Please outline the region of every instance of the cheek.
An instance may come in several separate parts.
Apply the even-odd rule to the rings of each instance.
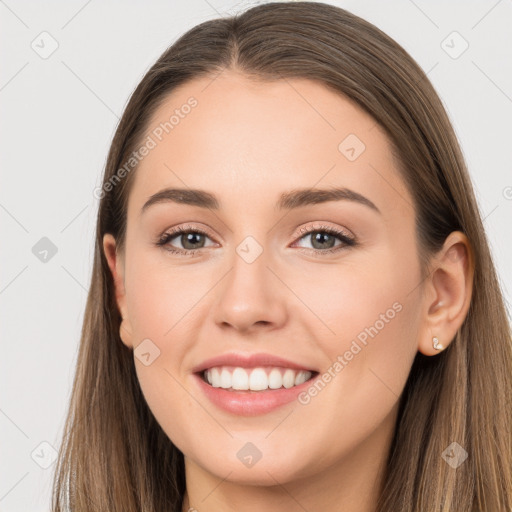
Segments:
[[[167,261],[162,249],[155,249],[151,251],[137,253],[133,250],[131,259],[127,267],[126,278],[127,300],[130,323],[135,333],[139,335],[161,341],[160,346],[168,342],[183,325],[189,325],[198,308],[194,307],[207,292],[209,284],[207,275],[202,280],[198,273],[189,272],[190,267],[182,269],[178,266]]]
[[[336,265],[317,266],[313,272],[294,273],[310,277],[297,279],[293,283],[293,289],[304,301],[310,310],[318,319],[317,339],[338,352],[350,349],[350,342],[356,338],[362,343],[377,336],[391,340],[397,335],[390,336],[391,332],[398,328],[409,313],[411,302],[410,291],[414,288],[415,274],[408,261],[399,261],[392,255],[381,254],[379,258],[372,254],[371,261],[361,258],[343,261]],[[288,283],[293,277],[292,273],[288,277]],[[404,272],[405,267],[410,270]]]
[[[219,434],[214,423],[202,408],[198,406],[202,397],[196,396],[188,390],[185,379],[176,369],[171,366],[174,355],[169,348],[165,348],[160,355],[150,366],[146,366],[136,359],[135,364],[138,381],[148,407],[162,429],[175,446],[188,456],[197,452],[200,459],[202,450],[204,452],[204,443],[210,438],[209,446],[215,446],[219,444],[217,437]],[[215,450],[208,458],[213,458],[216,454]],[[222,466],[222,460],[218,460],[218,464]]]
[[[180,267],[167,261],[165,254],[158,254],[157,250],[144,252],[132,250],[126,264],[126,279],[127,301],[135,351],[134,361],[138,380],[148,406],[166,433],[180,449],[185,448],[183,443],[191,434],[190,426],[191,418],[197,419],[205,412],[198,409],[197,397],[193,397],[188,388],[188,367],[185,363],[197,337],[195,332],[204,320],[204,312],[205,297],[215,281],[215,277],[210,270],[203,274],[193,271],[191,266]],[[137,356],[148,351],[150,355],[146,358]],[[139,343],[141,348],[137,350]]]
[[[331,403],[343,403],[342,411],[337,409],[333,416],[333,422],[338,425],[356,417],[363,421],[364,416],[382,419],[396,403],[406,381],[417,349],[417,330],[419,326],[418,295],[411,292],[418,283],[419,269],[416,265],[413,251],[397,254],[372,255],[371,264],[364,264],[364,258],[358,259],[357,263],[327,267],[315,273],[315,279],[308,280],[311,292],[308,296],[308,305],[330,329],[315,339],[325,355],[325,387],[319,386],[319,391],[311,390],[313,394],[304,396],[304,402],[311,402],[311,412],[325,400]],[[306,283],[300,293],[306,293]],[[314,398],[322,393],[323,398]],[[312,288],[313,281],[318,284]]]

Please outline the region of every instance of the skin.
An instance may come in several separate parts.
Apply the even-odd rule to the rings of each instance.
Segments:
[[[413,200],[397,170],[386,135],[372,118],[350,101],[313,81],[300,79],[257,84],[236,71],[226,70],[219,76],[196,79],[173,91],[153,116],[147,134],[194,95],[199,104],[140,162],[129,197],[125,252],[118,252],[112,234],[104,236],[104,249],[115,283],[117,300],[123,319],[120,332],[123,343],[132,350],[147,337],[160,349],[160,355],[147,367],[135,356],[136,373],[149,407],[170,439],[185,455],[187,494],[182,510],[223,511],[342,510],[346,512],[373,512],[397,416],[398,401],[417,351],[435,357],[431,338],[436,335],[446,349],[462,323],[470,304],[473,270],[469,244],[463,233],[453,232],[432,260],[434,271],[422,282],[415,236]],[[306,406],[295,401],[266,414],[245,418],[218,409],[199,391],[190,370],[205,359],[230,351],[267,352],[325,371],[350,348],[352,341],[397,302],[403,307]],[[348,187],[373,201],[380,213],[354,201],[331,201],[282,212],[274,208],[280,194],[296,188],[327,188]],[[221,205],[218,211],[171,202],[155,204],[140,216],[142,205],[154,193],[169,186],[201,189],[216,194]],[[212,234],[195,240],[198,249],[193,256],[180,256],[154,244],[162,234],[178,224],[206,229]],[[313,237],[300,230],[316,228],[319,224],[343,230],[357,239],[359,244],[326,256],[319,253],[332,245],[314,245]],[[349,133],[356,134],[367,148],[355,161],[349,161],[337,148]],[[235,250],[250,235],[263,247],[263,253],[250,265]],[[249,441],[263,453],[261,459],[250,469],[240,462],[236,453]],[[187,240],[177,235],[167,244],[182,249]]]

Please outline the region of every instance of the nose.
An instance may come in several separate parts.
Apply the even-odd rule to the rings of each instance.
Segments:
[[[269,259],[264,251],[254,261],[249,262],[235,252],[231,269],[219,284],[213,314],[215,324],[225,331],[230,328],[245,333],[263,329],[270,330],[280,328],[287,321],[286,294],[286,288],[276,274],[274,269],[269,268]]]

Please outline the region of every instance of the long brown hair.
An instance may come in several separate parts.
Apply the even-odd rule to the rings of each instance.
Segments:
[[[381,512],[456,512],[512,510],[512,458],[511,435],[512,348],[510,326],[476,200],[460,147],[442,103],[424,72],[400,45],[370,23],[338,7],[316,2],[279,2],[260,5],[232,17],[206,21],[188,31],[160,56],[134,91],[116,130],[106,164],[97,222],[94,261],[71,399],[54,480],[52,510],[146,512],[181,511],[185,485],[183,456],[159,426],[145,402],[136,375],[132,353],[119,338],[120,315],[116,305],[113,282],[102,247],[104,233],[111,233],[122,248],[126,231],[127,201],[136,167],[120,180],[117,173],[146,133],[149,118],[172,90],[192,79],[216,74],[233,68],[256,80],[266,81],[301,78],[314,80],[349,98],[371,115],[389,136],[401,174],[414,200],[418,242],[424,276],[429,275],[428,260],[452,231],[461,230],[470,240],[475,268],[470,310],[451,345],[436,357],[416,356],[400,402],[399,414],[377,510]],[[468,457],[456,470],[443,460],[442,454],[454,441],[466,450]]]

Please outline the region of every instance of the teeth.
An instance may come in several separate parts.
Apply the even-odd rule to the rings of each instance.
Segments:
[[[249,377],[246,371],[242,368],[236,368],[233,372],[231,379],[231,387],[236,390],[245,390],[249,389]]]
[[[283,376],[283,386],[286,388],[291,388],[295,383],[295,372],[292,371],[294,370],[289,369],[287,370],[286,370]]]
[[[276,368],[275,368],[273,369],[272,369],[268,377],[269,388],[272,389],[279,389],[283,385],[281,372]]]
[[[238,367],[215,367],[207,370],[203,374],[206,381],[214,387],[233,390],[242,390],[261,391],[269,389],[290,388],[302,384],[311,378],[313,372],[302,370],[296,370],[288,368],[266,367],[260,367],[249,369]]]
[[[248,389],[255,391],[260,390],[264,390],[268,388],[268,378],[265,371],[261,368],[253,369],[250,375],[248,384]],[[238,370],[246,374],[245,370],[238,368],[233,374],[233,384],[235,381],[235,374]],[[247,388],[237,388],[240,389],[247,389]],[[234,383],[232,388],[235,388]]]
[[[220,374],[220,381],[219,386],[224,388],[227,387],[231,387],[231,376],[230,372],[226,369],[223,369],[221,373]]]

